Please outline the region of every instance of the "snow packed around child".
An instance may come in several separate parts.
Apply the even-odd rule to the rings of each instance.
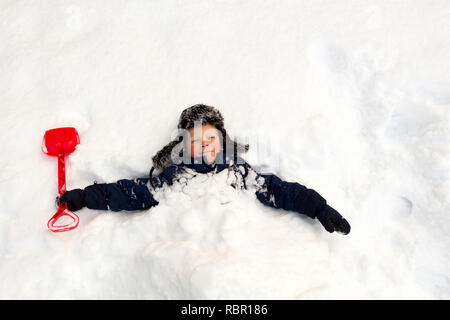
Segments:
[[[0,148],[0,299],[450,299],[450,216],[450,4],[446,1],[228,1],[100,1],[65,0],[44,2],[0,1],[0,37],[2,41],[0,79]],[[157,189],[148,181],[150,169],[156,165],[154,155],[175,138],[175,128],[193,129],[180,122],[182,111],[199,103],[220,109],[220,122],[204,116],[227,137],[249,147],[241,156],[249,165],[243,176],[230,174],[230,170],[190,170],[174,183],[163,183],[165,165],[154,173]],[[80,221],[76,229],[56,234],[47,229],[47,222],[56,211],[57,183],[57,160],[41,152],[45,130],[60,127],[76,127],[81,142],[66,159],[67,191],[111,184],[125,178],[152,192],[138,211],[133,207],[95,208],[85,203],[75,209]],[[271,194],[254,192],[265,183],[260,174],[273,175],[284,181],[312,188],[327,201],[327,214],[307,215],[294,211],[301,206],[290,190]],[[333,225],[323,222],[333,215]],[[126,196],[140,198],[134,191]]]

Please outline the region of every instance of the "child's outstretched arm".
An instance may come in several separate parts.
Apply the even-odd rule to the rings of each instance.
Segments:
[[[257,180],[263,178],[263,183],[259,185],[258,189],[255,193],[259,201],[268,206],[275,208],[281,208],[286,210],[293,211],[306,215],[313,219],[317,218],[327,231],[331,233],[335,231],[345,234],[349,234],[351,227],[347,220],[340,215],[339,212],[327,204],[326,200],[318,193],[314,190],[306,187],[296,182],[290,182],[284,181],[274,174],[261,174],[257,173]],[[252,168],[248,163],[244,163],[248,170]]]
[[[129,211],[140,210],[144,210],[157,205],[158,203],[153,197],[146,184],[149,179],[138,179],[132,180],[126,179],[122,179],[114,183],[95,183],[83,189],[76,189],[68,191],[61,196],[58,202],[67,203],[68,209],[72,211],[76,211],[86,207],[90,209],[118,211],[125,210]]]

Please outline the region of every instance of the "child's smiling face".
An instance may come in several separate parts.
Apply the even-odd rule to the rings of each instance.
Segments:
[[[190,148],[192,157],[203,157],[209,163],[213,162],[216,156],[221,150],[221,133],[215,126],[208,124],[199,126],[188,129],[190,136]]]

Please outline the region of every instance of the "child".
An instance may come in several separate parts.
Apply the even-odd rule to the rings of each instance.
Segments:
[[[210,172],[218,173],[226,169],[233,172],[241,184],[232,183],[233,188],[240,187],[247,188],[248,179],[252,177],[257,181],[255,191],[257,199],[265,205],[305,214],[313,219],[317,218],[327,231],[331,233],[335,231],[345,234],[350,233],[350,225],[338,212],[327,204],[325,199],[315,191],[295,182],[289,182],[283,181],[274,174],[259,174],[246,162],[239,155],[248,150],[248,145],[241,145],[229,137],[224,127],[224,120],[221,114],[216,108],[202,104],[197,104],[183,111],[178,121],[179,138],[169,143],[152,157],[153,165],[148,178],[138,178],[133,180],[125,179],[120,180],[115,183],[95,183],[83,189],[74,189],[63,194],[59,200],[62,203],[67,203],[69,210],[75,211],[85,207],[92,209],[117,211],[124,210],[141,210],[148,209],[158,204],[153,195],[154,191],[166,184],[171,185],[179,182],[180,178],[192,177],[192,172],[196,175]],[[156,176],[152,176],[155,170],[160,173]]]

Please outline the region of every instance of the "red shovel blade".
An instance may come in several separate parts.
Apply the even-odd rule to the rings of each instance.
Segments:
[[[57,156],[63,154],[69,154],[73,152],[78,144],[80,143],[80,139],[78,133],[75,128],[71,127],[63,127],[61,128],[57,128],[46,131],[44,137],[42,148],[44,153],[50,155]]]

